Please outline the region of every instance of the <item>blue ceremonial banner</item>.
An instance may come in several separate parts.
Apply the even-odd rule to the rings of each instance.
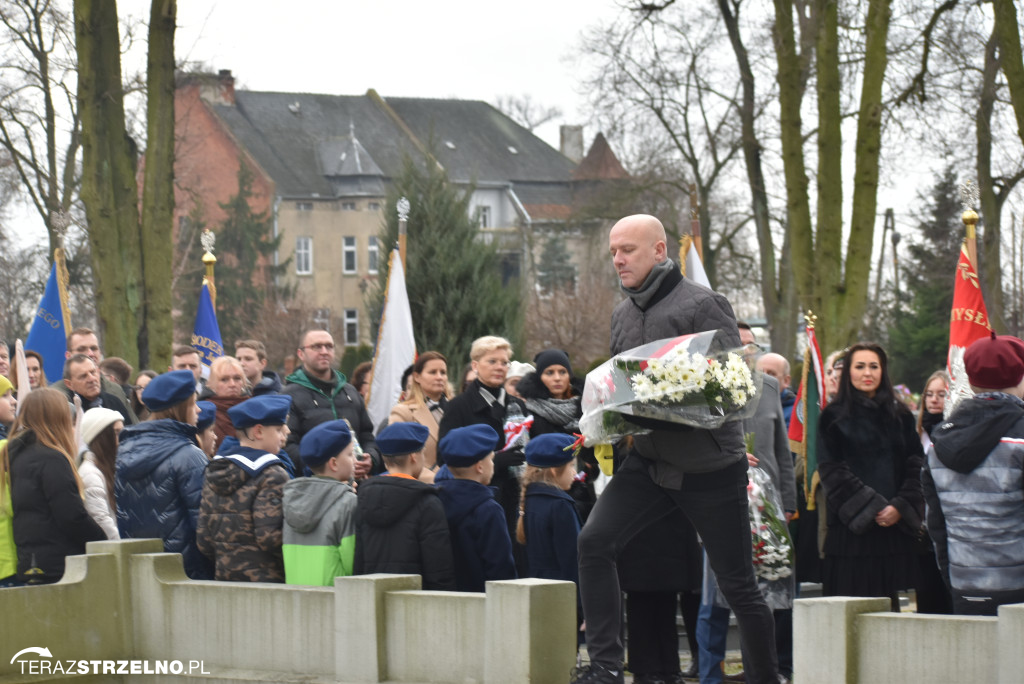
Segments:
[[[39,306],[24,347],[40,354],[44,361],[43,368],[48,384],[59,382],[63,375],[63,369],[67,347],[67,331],[64,324],[56,266],[53,265]]]
[[[203,376],[208,375],[208,369],[213,360],[224,355],[222,340],[209,288],[209,284],[204,280],[200,295],[192,339],[192,346],[199,351],[201,363],[205,366]]]

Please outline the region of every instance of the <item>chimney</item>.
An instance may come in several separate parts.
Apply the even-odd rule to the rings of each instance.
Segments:
[[[225,105],[234,106],[235,100],[234,79],[231,70],[227,69],[221,69],[218,73],[218,77],[219,87],[218,92],[220,103]]]
[[[584,142],[583,141],[583,126],[579,125],[560,125],[560,150],[562,154],[577,164],[583,159]]]

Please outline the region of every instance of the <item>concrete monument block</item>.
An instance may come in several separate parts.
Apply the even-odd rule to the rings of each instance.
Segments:
[[[577,649],[576,604],[576,585],[570,582],[535,579],[516,580],[486,583],[486,628],[483,652],[485,656],[485,683],[490,684],[563,684],[568,681],[570,670],[574,666]]]
[[[859,638],[857,617],[864,613],[886,612],[891,608],[889,598],[866,598],[826,597],[810,599],[798,599],[794,604],[794,673],[801,681],[819,684],[856,684],[858,680],[858,644]]]

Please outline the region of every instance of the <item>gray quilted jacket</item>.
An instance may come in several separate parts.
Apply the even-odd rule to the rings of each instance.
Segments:
[[[1024,589],[1024,485],[1024,401],[1006,394],[990,391],[963,402],[948,420],[936,427],[932,435],[933,445],[928,454],[928,465],[922,476],[927,506],[928,529],[935,544],[937,561],[955,592],[991,593]]]

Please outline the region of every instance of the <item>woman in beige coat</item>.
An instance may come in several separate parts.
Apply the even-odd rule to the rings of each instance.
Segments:
[[[446,358],[439,352],[428,351],[419,355],[413,367],[408,398],[394,407],[391,411],[388,423],[405,422],[416,422],[428,428],[431,433],[424,446],[426,465],[420,476],[421,481],[432,483],[436,466],[436,454],[438,439],[438,429],[448,400],[451,396],[451,388],[448,382]]]

